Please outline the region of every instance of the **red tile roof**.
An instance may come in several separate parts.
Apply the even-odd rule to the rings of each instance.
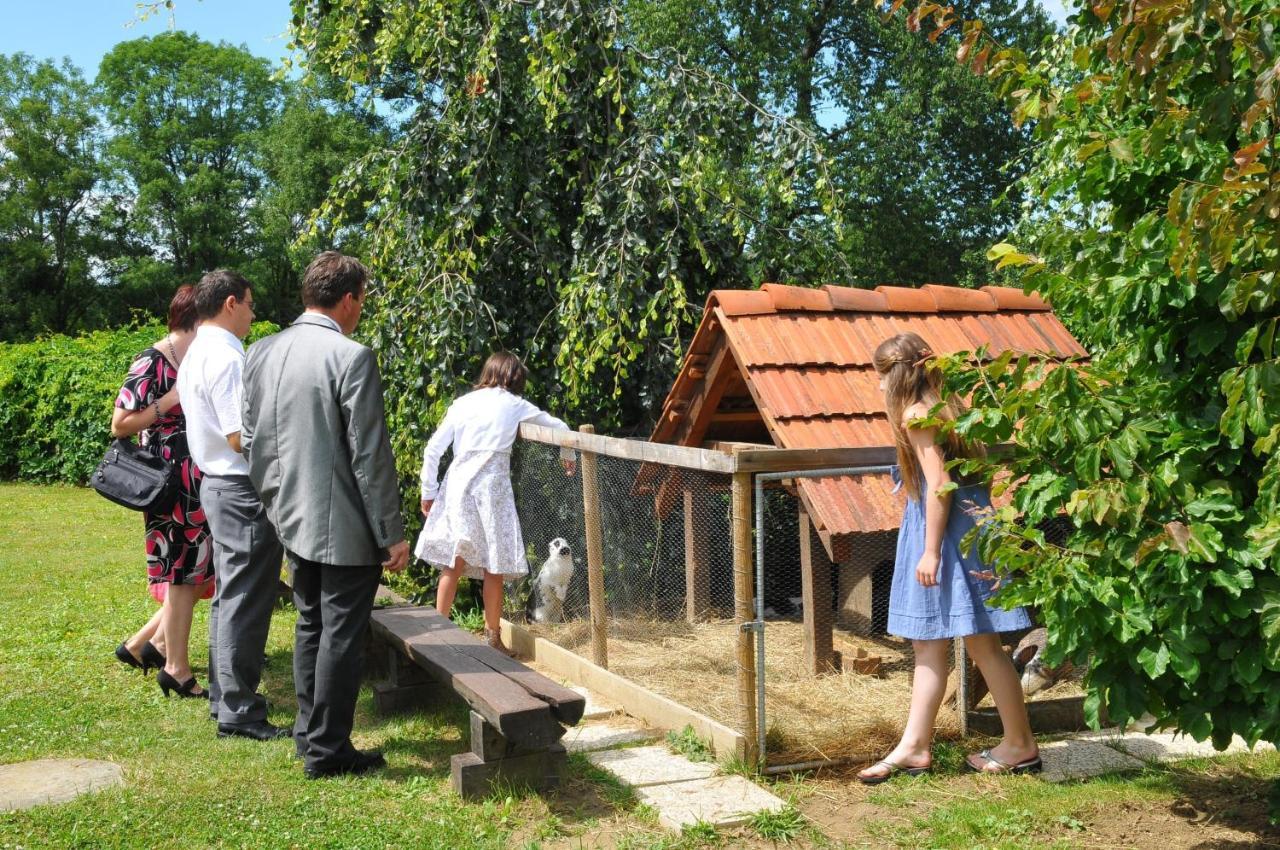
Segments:
[[[700,445],[706,433],[693,433],[680,416],[715,376],[702,376],[708,355],[724,338],[774,443],[783,449],[891,446],[893,441],[872,361],[874,349],[887,337],[910,330],[922,335],[940,355],[987,347],[990,357],[1007,350],[1054,362],[1087,355],[1038,296],[1007,287],[963,288],[931,284],[917,288],[882,286],[869,290],[832,286],[813,288],[766,284],[758,290],[717,290],[710,294],[704,315],[651,440]],[[829,548],[843,535],[896,529],[901,518],[902,498],[892,493],[887,476],[863,475],[799,480],[799,492]]]

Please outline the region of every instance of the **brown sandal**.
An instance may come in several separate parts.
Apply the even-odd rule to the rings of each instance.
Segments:
[[[965,763],[969,770],[979,773],[996,775],[1007,774],[1030,774],[1043,772],[1043,765],[1042,758],[1038,755],[1032,759],[1016,764],[1007,763],[993,756],[989,750],[984,750],[974,755],[985,760],[988,765],[996,765],[995,769],[990,769],[985,765],[980,768],[975,766],[971,760],[972,756],[966,758]]]
[[[863,770],[874,768],[882,764],[889,768],[888,772],[882,775],[864,777],[860,771],[857,777],[858,781],[866,785],[875,785],[883,783],[900,773],[910,776],[920,776],[931,772],[931,766],[917,767],[910,767],[902,765],[883,759]]]

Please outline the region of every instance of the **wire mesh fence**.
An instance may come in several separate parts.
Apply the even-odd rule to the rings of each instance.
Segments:
[[[834,560],[809,518],[790,472],[757,476],[756,505],[748,488],[745,515],[751,531],[734,546],[734,475],[598,453],[584,454],[571,476],[561,467],[559,446],[521,439],[513,461],[513,482],[532,574],[509,590],[506,616],[532,633],[740,733],[765,766],[877,757],[896,741],[909,708],[913,662],[910,642],[886,634],[897,529],[848,535]],[[956,737],[963,731],[968,695],[981,689],[972,675],[951,677],[948,701],[939,716],[939,737]],[[597,563],[596,600],[592,600],[591,562]],[[1070,691],[1069,680],[1048,691],[1053,697]],[[844,468],[827,474],[884,474]]]
[[[818,533],[798,493],[795,480],[781,474],[761,476],[758,534],[764,558],[763,607],[765,764],[774,766],[878,758],[897,741],[909,706],[913,660],[910,642],[887,634],[889,595],[897,540],[897,529],[844,535],[838,550]],[[939,737],[956,737],[961,729],[953,698],[939,715]],[[823,475],[858,476],[885,472],[850,468],[822,471]]]
[[[739,628],[735,620],[733,562],[730,523],[731,476],[599,455],[594,458],[601,547],[601,572],[603,580],[605,663],[609,670],[735,729],[741,712],[735,649]],[[557,447],[521,440],[514,463],[513,478],[523,535],[530,552],[531,577],[508,602],[508,617],[523,622],[530,632],[591,660],[600,661],[593,646],[583,480],[591,472],[585,456],[571,478],[563,473]],[[555,539],[565,538],[573,554],[555,556]],[[557,577],[566,571],[572,576],[567,582]]]

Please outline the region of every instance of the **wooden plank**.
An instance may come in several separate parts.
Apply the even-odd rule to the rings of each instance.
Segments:
[[[686,594],[686,617],[688,622],[694,623],[704,618],[710,605],[710,578],[708,544],[707,536],[700,531],[697,520],[698,514],[706,510],[706,495],[687,488],[683,490],[683,506]]]
[[[587,550],[589,594],[589,616],[593,661],[603,667],[608,668],[607,649],[607,617],[603,571],[603,551],[597,457],[593,452],[583,452],[580,465],[583,491],[584,522]],[[595,428],[590,425],[581,425],[580,432],[591,435]]]
[[[727,340],[721,335],[710,355],[701,391],[694,394],[692,402],[685,411],[683,421],[671,438],[674,443],[681,444],[699,443],[706,432],[713,416],[738,370],[736,363],[730,351]]]
[[[752,532],[752,481],[750,473],[736,472],[732,478],[731,523],[733,551],[735,622],[742,624],[754,620]],[[739,729],[746,739],[746,760],[754,766],[759,760],[757,734],[755,636],[749,630],[739,629],[736,649],[739,711]]]
[[[393,608],[374,612],[370,621],[376,635],[399,647],[436,680],[451,688],[469,705],[506,736],[531,746],[547,746],[563,736],[564,729],[552,714],[550,706],[530,693],[519,684],[472,655],[458,651],[456,635],[447,635],[448,629],[462,632],[430,608]],[[447,629],[440,624],[441,619],[449,625]]]
[[[736,411],[717,411],[711,418],[712,423],[751,423],[763,420],[758,411],[754,410]]]
[[[845,448],[804,449],[781,449],[777,448],[757,450],[749,449],[737,452],[739,470],[755,472],[777,472],[822,469],[838,469],[852,467],[891,465],[897,462],[896,448],[890,447],[849,447]]]
[[[855,557],[840,564],[837,575],[837,599],[838,621],[842,627],[861,635],[871,635],[873,631],[873,580],[876,564]]]
[[[563,430],[524,423],[520,427],[520,437],[529,441],[592,452],[600,455],[721,473],[731,473],[735,468],[734,455],[698,448],[635,440]]]
[[[1039,734],[1084,731],[1089,728],[1084,716],[1083,696],[1039,700],[1029,700],[1026,704],[1032,732]],[[993,708],[972,709],[966,714],[969,731],[997,737],[1002,734],[1002,726],[997,710]]]
[[[628,714],[654,727],[678,732],[689,725],[700,738],[710,742],[718,760],[725,762],[746,757],[746,738],[739,732],[671,699],[655,693],[617,674],[593,664],[589,660],[545,639],[536,637],[523,627],[503,619],[502,624],[503,641],[526,658],[532,659],[540,666],[598,694],[606,701],[617,705]]]
[[[481,651],[485,652],[482,662],[501,673],[524,688],[530,694],[548,705],[553,716],[561,723],[568,726],[576,725],[581,719],[585,708],[586,699],[580,694],[527,667],[519,661],[494,650],[486,645],[482,644],[478,646],[458,646],[460,652],[478,657]]]
[[[802,509],[798,513],[803,609],[804,664],[806,673],[820,675],[836,671],[833,648],[832,583],[832,565],[814,530],[808,512]]]
[[[484,761],[472,751],[451,756],[451,785],[463,799],[476,800],[490,796],[501,782],[503,787],[519,786],[541,791],[560,786],[567,768],[567,754],[563,745],[556,745],[542,751],[512,756],[494,761]]]
[[[460,628],[431,608],[423,607],[417,619],[427,624],[434,640],[452,647],[457,651],[504,675],[531,695],[548,705],[556,719],[566,725],[574,725],[580,721],[585,708],[585,699],[582,695],[551,680],[483,642],[473,635]],[[410,685],[422,682],[428,674],[419,666],[408,661],[402,653],[388,646],[387,653],[393,656],[388,664],[392,685]]]

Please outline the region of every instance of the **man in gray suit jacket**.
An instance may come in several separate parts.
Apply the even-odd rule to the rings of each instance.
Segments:
[[[406,567],[409,552],[400,512],[396,470],[386,428],[380,376],[373,351],[348,338],[360,319],[368,273],[359,261],[330,250],[319,255],[306,270],[301,293],[306,312],[287,329],[252,346],[245,366],[242,440],[252,482],[294,566],[294,598],[297,609],[294,668],[298,710],[294,731],[296,746],[308,778],[367,772],[386,765],[381,753],[357,751],[350,739],[362,667],[362,642],[382,570],[399,571]]]

